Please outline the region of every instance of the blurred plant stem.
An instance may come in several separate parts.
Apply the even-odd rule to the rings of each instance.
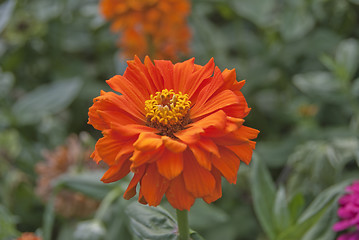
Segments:
[[[176,208],[177,219],[179,236],[179,240],[189,240],[189,233],[188,216],[188,211],[186,210],[181,211],[177,209]]]
[[[108,193],[101,203],[99,208],[96,213],[94,218],[100,221],[103,221],[111,206],[113,202],[119,198],[121,196],[123,192],[121,187],[119,186],[115,188],[110,192]]]
[[[358,121],[359,117],[359,104],[356,98],[352,92],[352,85],[350,81],[342,81],[342,91],[346,97],[347,95],[348,97],[348,101],[351,106],[353,113],[352,117],[351,118],[351,122],[350,126],[352,130],[356,133],[358,133],[359,129]]]

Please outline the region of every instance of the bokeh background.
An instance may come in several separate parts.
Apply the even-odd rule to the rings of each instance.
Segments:
[[[337,221],[337,200],[346,186],[359,176],[359,0],[191,0],[186,24],[190,33],[188,40],[189,51],[176,54],[178,62],[194,56],[197,64],[205,64],[212,56],[221,70],[236,68],[238,80],[247,79],[243,92],[252,111],[246,119],[246,125],[261,130],[253,159],[249,166],[241,165],[236,186],[223,183],[223,197],[209,206],[198,199],[190,213],[190,226],[206,239],[247,240],[298,240],[331,240],[337,237],[331,226]],[[25,232],[34,232],[44,239],[68,240],[73,239],[139,239],[150,236],[154,239],[173,239],[172,227],[159,212],[151,213],[151,208],[144,209],[120,197],[129,179],[111,184],[104,184],[99,180],[105,166],[93,164],[89,156],[100,133],[87,124],[87,113],[93,98],[99,95],[101,89],[110,91],[104,81],[116,74],[122,74],[126,66],[126,49],[119,44],[125,33],[112,29],[111,21],[102,16],[98,0],[1,0],[0,5],[0,239],[13,239]],[[149,220],[146,214],[159,217],[157,224],[151,229],[145,227]],[[165,199],[161,205],[171,212]],[[136,213],[140,208],[142,216],[139,220]],[[153,49],[147,54],[156,56]]]

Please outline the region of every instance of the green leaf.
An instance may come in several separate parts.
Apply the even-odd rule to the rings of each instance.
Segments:
[[[8,0],[0,4],[0,33],[3,31],[11,17],[15,6],[16,0]]]
[[[191,240],[204,240],[204,238],[196,232],[194,231],[190,231],[190,236]]]
[[[191,209],[191,214],[189,214],[189,225],[195,229],[197,230],[204,229],[212,228],[218,225],[227,221],[229,217],[228,217],[227,213],[220,209],[220,208],[213,206],[215,205],[210,205],[202,201],[197,201]]]
[[[105,217],[111,206],[120,196],[123,193],[122,188],[118,187],[115,188],[109,192],[101,202],[101,203],[98,209],[97,210],[94,218],[95,218],[102,221]]]
[[[176,222],[174,219],[166,210],[159,206],[153,207],[142,205],[136,202],[133,202],[126,208],[125,213],[129,216],[130,220],[130,227],[135,235],[141,239],[145,240],[149,239],[154,240],[176,240],[177,238],[176,230],[177,226]]]
[[[343,193],[346,185],[350,184],[351,180],[346,180],[327,189],[320,193],[306,209],[303,213],[298,220],[296,224],[286,230],[279,235],[278,240],[298,239],[302,239],[303,236],[314,226],[319,223],[319,222],[326,212],[331,210],[329,209],[337,199],[339,195]],[[330,225],[326,227],[331,227]]]
[[[105,225],[106,223],[107,230],[105,240],[118,240],[118,236],[121,236],[121,239],[130,239],[135,240],[134,236],[131,234],[128,225],[128,220],[124,211],[125,208],[128,204],[130,202],[125,200],[121,197],[117,199],[117,200],[111,207],[107,212],[106,217],[106,222],[104,219]]]
[[[2,131],[0,137],[0,148],[2,152],[12,158],[16,158],[19,154],[22,148],[21,139],[20,135],[18,131],[14,129],[10,129],[8,130]]]
[[[340,42],[340,43],[336,50],[335,57],[336,64],[338,65],[338,70],[337,75],[343,80],[348,81],[352,78],[354,73],[356,72],[359,65],[359,45],[357,40],[353,39],[347,39]]]
[[[8,240],[9,239],[13,239],[18,233],[15,227],[15,218],[12,216],[10,214],[5,207],[3,207],[0,203],[0,239]]]
[[[106,234],[106,230],[102,222],[101,222],[97,220],[91,220],[87,221],[79,222],[74,232],[74,240],[102,240],[105,238]]]
[[[74,79],[66,81],[60,81],[38,87],[34,90],[28,93],[17,101],[13,106],[13,111],[17,119],[18,123],[23,124],[30,124],[38,122],[41,118],[45,116],[50,114],[54,114],[59,112],[66,108],[74,99],[77,95],[81,87],[82,83],[79,79]]]
[[[291,220],[292,223],[296,222],[304,206],[305,202],[304,198],[302,193],[297,193],[299,194],[294,195],[289,201],[288,207],[289,209]]]
[[[340,194],[344,193],[345,189],[346,186],[350,184],[352,180],[350,179],[351,180],[346,180],[342,182],[332,186],[328,188],[319,194],[313,201],[300,217],[298,221],[300,223],[306,221],[310,218],[316,214],[322,209],[335,200]]]
[[[356,78],[353,82],[351,89],[353,96],[358,97],[359,97],[359,78]]]
[[[43,218],[43,236],[44,240],[50,240],[52,239],[52,235],[53,227],[55,219],[54,205],[55,197],[56,197],[55,194],[52,194],[47,202],[45,212]]]
[[[82,193],[93,198],[101,200],[107,195],[112,188],[113,184],[105,184],[99,180],[103,174],[103,171],[89,171],[91,172],[86,172],[75,174],[68,174],[62,175],[54,181],[55,187],[60,188],[65,187]]]
[[[273,220],[272,209],[274,204],[275,198],[275,186],[273,181],[267,168],[259,158],[256,158],[252,160],[253,164],[250,178],[250,185],[253,198],[254,208],[257,217],[261,225],[266,233],[270,239],[275,239],[275,225]]]
[[[0,99],[7,97],[14,84],[15,80],[14,81],[14,76],[12,73],[8,72],[2,72],[0,68]]]
[[[261,159],[265,162],[268,167],[272,168],[277,168],[281,167],[285,164],[287,160],[289,155],[290,155],[297,144],[298,140],[299,139],[295,138],[288,136],[284,142],[282,141],[277,141],[273,140],[269,141],[261,141],[256,148],[256,152],[262,156],[263,157]]]
[[[302,239],[302,236],[317,222],[324,213],[326,210],[326,208],[323,208],[318,212],[306,221],[299,224],[297,224],[290,228],[280,234],[277,240],[299,239]]]
[[[311,72],[300,74],[294,75],[293,82],[296,87],[304,93],[314,98],[319,98],[327,100],[333,100],[333,94],[339,90],[339,84],[330,73],[317,71],[318,72]]]
[[[336,234],[331,228],[337,220],[337,207],[338,205],[336,201],[332,201],[334,202],[329,206],[327,210],[316,224],[314,224],[301,240],[310,240],[314,239],[319,240],[334,240]]]
[[[330,56],[326,54],[324,54],[319,58],[322,64],[327,67],[329,71],[335,72],[337,67],[335,60]]]
[[[277,192],[274,204],[273,213],[275,225],[278,232],[281,232],[287,228],[291,225],[291,221],[290,214],[288,207],[285,190],[283,186],[280,186]]]
[[[241,1],[234,1],[230,2],[233,4],[233,9],[240,15],[244,17],[249,19],[251,21],[260,26],[267,26],[271,24],[273,24],[273,10],[275,9],[276,5],[276,1],[274,0],[268,0],[264,1],[260,0],[243,0]]]
[[[302,38],[306,34],[314,27],[315,21],[313,17],[304,7],[300,6],[296,8],[287,8],[286,11],[283,11],[283,15],[280,22],[278,23],[280,24],[279,29],[281,34],[285,40],[290,41],[291,41]]]
[[[67,221],[68,222],[64,223],[58,231],[57,237],[56,240],[73,240],[74,230],[75,232],[76,225],[73,224],[73,222]]]

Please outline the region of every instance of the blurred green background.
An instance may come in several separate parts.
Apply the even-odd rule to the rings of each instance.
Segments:
[[[190,45],[197,64],[205,64],[212,56],[219,68],[236,68],[238,80],[247,79],[243,92],[252,111],[246,119],[246,125],[261,130],[253,159],[249,167],[242,165],[239,170],[237,185],[223,184],[223,198],[208,206],[199,199],[190,211],[190,226],[206,239],[213,240],[278,240],[325,240],[336,239],[331,227],[336,220],[337,199],[351,181],[359,176],[359,0],[193,0],[189,23],[193,37]],[[120,49],[116,47],[117,35],[109,31],[110,24],[101,17],[97,0],[1,0],[0,5],[0,239],[12,239],[22,232],[34,232],[46,239],[174,239],[174,222],[161,207],[154,210],[122,199],[121,195],[129,179],[107,185],[100,183],[101,168],[75,166],[49,180],[52,189],[45,200],[35,190],[40,177],[35,164],[45,161],[44,150],[55,151],[73,133],[78,135],[79,151],[91,150],[100,133],[87,124],[87,113],[94,97],[98,96],[101,89],[109,90],[104,81],[116,74],[122,74],[126,66],[125,60],[119,58]],[[94,198],[100,206],[86,217],[64,216],[54,210],[54,200],[59,192],[64,190]],[[163,199],[163,208],[171,209]],[[46,166],[51,171],[57,167]],[[71,206],[71,200],[64,203]]]

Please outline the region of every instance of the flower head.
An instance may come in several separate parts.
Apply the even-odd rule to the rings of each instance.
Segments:
[[[342,240],[359,240],[359,181],[355,181],[354,183],[346,188],[346,194],[339,199],[339,204],[340,206],[338,210],[338,215],[341,220],[334,225],[333,228],[334,231],[341,231],[349,229],[353,229],[354,231],[342,235],[337,239]]]
[[[188,44],[190,37],[190,32],[186,22],[186,18],[189,13],[190,8],[190,4],[188,0],[102,0],[100,5],[103,16],[108,20],[112,21],[111,31],[116,32],[123,32],[119,42],[119,46],[122,50],[125,57],[132,57],[136,54],[142,58],[147,54],[152,54],[155,58],[176,60],[178,55],[188,54],[189,51]]]
[[[76,168],[83,167],[86,169],[91,169],[95,165],[90,159],[90,155],[89,148],[85,148],[84,145],[76,135],[70,135],[65,145],[58,146],[54,151],[45,151],[43,155],[46,161],[40,162],[36,165],[36,170],[39,176],[37,181],[36,192],[42,200],[47,201],[54,189],[53,188],[52,181],[64,174],[71,172]],[[87,217],[92,214],[99,204],[98,201],[88,197],[81,193],[63,189],[56,196],[54,205],[56,212],[65,217],[71,218],[76,217]]]
[[[153,63],[147,56],[143,64],[137,57],[132,61],[128,61],[128,66],[123,76],[117,75],[106,81],[112,89],[123,94],[101,91],[101,96],[95,98],[93,106],[89,110],[89,123],[105,135],[97,143],[92,157],[98,162],[103,161],[108,164],[109,168],[101,180],[106,183],[119,180],[132,171],[134,175],[124,195],[127,200],[136,194],[136,186],[140,183],[139,201],[154,206],[158,205],[165,194],[171,206],[180,210],[190,209],[196,198],[203,198],[208,204],[221,197],[221,176],[231,183],[236,183],[240,161],[249,164],[255,144],[251,139],[256,138],[259,131],[243,125],[243,118],[247,116],[250,110],[240,90],[245,82],[237,82],[235,70],[225,70],[221,72],[212,59],[204,66],[195,65],[193,59],[173,65],[170,61],[158,60]]]

